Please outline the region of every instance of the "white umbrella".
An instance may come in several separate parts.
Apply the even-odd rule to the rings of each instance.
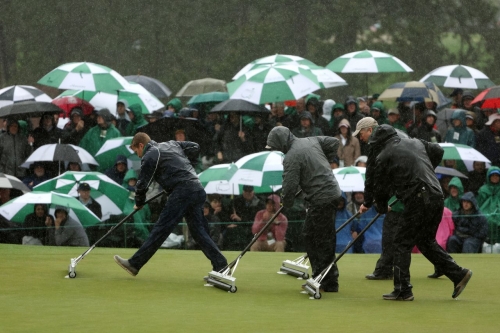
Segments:
[[[464,164],[468,171],[473,171],[473,162],[476,161],[481,162],[485,162],[487,168],[491,167],[491,161],[478,151],[475,149],[469,146],[461,144],[447,143],[438,143],[444,150],[443,160],[455,160]]]
[[[48,144],[42,146],[35,150],[21,166],[21,167],[25,168],[29,168],[32,163],[36,162],[45,161],[49,162],[54,161],[64,161],[85,164],[99,165],[99,163],[95,160],[93,156],[84,149],[78,146],[73,145],[69,144]]]
[[[40,102],[47,102],[51,103],[52,99],[42,91],[32,86],[24,85],[15,85],[0,89],[0,107],[13,104],[22,101],[32,100]]]
[[[342,191],[347,192],[360,192],[364,191],[364,187],[366,168],[364,167],[360,167],[348,166],[350,167],[338,168],[332,170],[335,177]]]
[[[484,73],[472,67],[461,65],[449,65],[437,68],[431,71],[420,80],[422,82],[432,82],[439,86],[452,88],[475,89],[485,89],[495,85]]]

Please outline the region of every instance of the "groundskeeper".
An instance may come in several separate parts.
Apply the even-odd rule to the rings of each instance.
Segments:
[[[187,141],[182,142],[176,141],[171,141],[160,143],[153,141],[146,133],[137,133],[132,140],[131,148],[141,159],[141,170],[136,186],[135,209],[141,209],[145,201],[148,188],[154,179],[169,195],[166,204],[161,213],[149,236],[136,253],[128,260],[124,259],[117,255],[114,256],[115,262],[132,275],[136,276],[140,270],[156,252],[180,221],[185,217],[190,233],[205,255],[211,262],[214,271],[219,271],[227,265],[227,261],[211,238],[208,232],[208,223],[203,214],[203,205],[206,199],[206,193],[199,180],[193,166],[197,161],[199,153],[199,144]]]
[[[282,201],[285,208],[293,206],[295,195],[300,187],[305,195],[305,199],[308,205],[307,213],[304,225],[303,234],[306,246],[306,251],[312,267],[312,274],[313,278],[317,276],[329,265],[334,261],[336,244],[335,225],[336,210],[341,196],[341,191],[331,169],[331,164],[337,156],[339,141],[334,137],[320,136],[304,138],[296,138],[287,127],[277,126],[272,129],[268,136],[266,148],[283,152],[286,156],[283,161],[283,174]],[[325,292],[337,292],[339,287],[338,282],[339,273],[336,264],[322,281],[321,290]]]

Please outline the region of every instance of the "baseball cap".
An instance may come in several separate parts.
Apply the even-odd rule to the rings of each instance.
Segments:
[[[78,187],[78,191],[90,191],[91,189],[90,185],[88,183],[84,182],[85,183],[80,183]]]
[[[390,110],[389,108],[388,115],[393,114],[399,115],[400,114],[398,109],[396,108],[391,108]]]
[[[374,118],[370,117],[365,117],[358,121],[358,122],[356,125],[356,131],[351,135],[355,137],[359,134],[360,130],[372,127],[379,124],[377,122]]]
[[[488,122],[485,123],[485,125],[492,125],[495,120],[499,120],[500,118],[500,114],[498,113],[495,113],[491,114],[488,118]]]
[[[475,94],[474,96],[471,91],[464,91],[462,96],[462,100],[467,99],[473,99],[475,98]]]

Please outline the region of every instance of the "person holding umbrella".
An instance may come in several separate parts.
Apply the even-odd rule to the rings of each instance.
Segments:
[[[91,128],[84,136],[80,142],[80,147],[84,148],[88,152],[92,155],[95,156],[104,143],[109,139],[120,137],[121,135],[118,129],[112,124],[113,116],[108,109],[105,108],[98,111],[97,116],[97,125]]]
[[[56,123],[52,112],[47,112],[42,115],[40,122],[40,126],[33,131],[33,135],[34,141],[33,145],[35,150],[41,146],[47,144],[54,144],[59,143],[59,141],[62,137],[62,129],[58,128]]]
[[[33,150],[32,144],[33,140],[28,141],[28,140],[23,134],[19,133],[20,126],[18,121],[14,119],[8,118],[7,121],[7,132],[0,134],[0,172],[14,176],[18,178],[21,178],[25,176],[26,169],[19,166],[32,154]]]
[[[69,144],[78,145],[84,136],[90,128],[88,125],[88,120],[86,123],[84,119],[84,112],[80,107],[76,107],[71,110],[70,115],[70,122],[64,125],[62,136],[62,143]]]
[[[218,163],[229,163],[234,162],[242,157],[254,152],[253,147],[253,142],[250,132],[241,127],[240,120],[241,115],[236,112],[231,112],[227,120],[219,132],[214,136],[216,156]]]

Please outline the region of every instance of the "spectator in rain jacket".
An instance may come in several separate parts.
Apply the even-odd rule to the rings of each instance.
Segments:
[[[363,253],[382,253],[382,234],[383,222],[385,218],[385,214],[381,214],[371,227],[367,229],[363,236],[362,243],[362,247]],[[359,233],[378,213],[373,205],[367,212],[362,215],[359,220],[353,228],[356,231],[352,234],[355,239]]]
[[[308,96],[306,100],[306,109],[311,115],[313,119],[314,126],[320,129],[324,135],[330,136],[332,134],[328,120],[322,116],[323,109],[321,104],[317,97],[313,96]]]
[[[458,177],[453,177],[450,181],[448,185],[448,190],[450,195],[446,198],[444,202],[444,206],[451,210],[453,212],[459,209],[460,209],[460,199],[463,195],[464,193],[464,189],[463,185],[461,181]]]
[[[340,167],[353,166],[356,159],[361,156],[360,145],[359,140],[355,137],[352,136],[349,122],[345,119],[342,119],[338,127],[338,133],[335,137],[339,140],[339,146],[338,155],[340,163]]]
[[[139,211],[133,215],[134,227],[134,235],[132,238],[137,242],[139,246],[142,245],[143,241],[147,238],[149,234],[149,230],[147,225],[151,222],[151,211],[148,204],[145,204]],[[134,209],[136,184],[138,179],[137,173],[132,169],[127,171],[125,176],[123,180],[122,186],[129,191],[129,197],[124,204],[123,213],[125,215],[132,213]]]
[[[455,230],[453,235],[448,239],[447,246],[450,253],[479,253],[483,243],[487,236],[488,230],[488,226],[486,217],[481,212],[478,207],[477,201],[472,192],[466,192],[461,198],[461,208],[458,210],[453,212],[453,221],[455,225]]]
[[[320,128],[316,127],[314,124],[314,120],[310,112],[306,111],[305,111],[301,113],[300,118],[300,126],[293,129],[292,128],[292,132],[296,137],[301,138],[316,136],[320,136],[324,135]]]
[[[49,213],[47,205],[43,204],[35,204],[33,213],[27,215],[24,220],[22,227],[24,230],[24,236],[30,236],[38,240],[39,240],[39,245],[48,245],[49,243],[48,231],[47,226],[54,224],[54,219]]]
[[[345,101],[346,118],[349,122],[351,128],[356,128],[356,126],[359,120],[360,120],[365,117],[359,112],[359,110],[357,101],[354,97],[350,96]]]
[[[435,112],[431,110],[427,110],[421,125],[418,127],[413,129],[411,133],[410,132],[410,137],[415,138],[421,139],[429,142],[438,143],[442,142],[442,140],[440,132],[434,128],[437,120],[437,116]]]
[[[172,98],[166,105],[166,110],[163,115],[165,117],[175,117],[178,112],[182,109],[182,103],[179,98]]]
[[[143,126],[148,124],[148,123],[144,118],[141,105],[137,104],[131,104],[127,110],[127,113],[130,119],[130,123],[127,126],[126,131],[125,129],[126,136],[131,136],[135,135],[136,132],[139,127]]]
[[[385,108],[382,102],[378,101],[376,103],[375,101],[371,107],[370,114],[371,118],[372,117],[376,120],[379,125],[386,124],[388,123]]]
[[[81,223],[71,218],[67,208],[59,206],[55,210],[55,219],[53,225],[55,227],[55,231],[51,235],[51,244],[54,244],[58,246],[78,246],[89,247],[89,241],[86,232]]]
[[[492,165],[487,172],[486,183],[479,190],[477,199],[479,207],[482,213],[486,215],[487,217],[489,227],[488,238],[488,242],[492,244],[500,242],[500,168]]]
[[[464,110],[458,109],[453,112],[452,117],[452,122],[453,128],[448,129],[445,138],[445,142],[450,143],[454,143],[467,145],[474,148],[475,146],[475,137],[474,133],[471,129],[467,127],[466,122],[466,111]]]
[[[122,184],[124,180],[124,178],[128,170],[127,162],[127,158],[123,155],[117,155],[116,158],[114,166],[106,170],[105,174],[114,181],[118,184]]]
[[[488,117],[488,120],[485,124],[484,128],[477,134],[476,141],[476,149],[489,159],[493,165],[500,166],[500,114],[494,113]]]
[[[97,125],[91,128],[84,136],[80,142],[80,147],[84,148],[88,152],[94,157],[98,151],[104,144],[108,140],[114,138],[122,136],[118,129],[112,124],[113,116],[108,109],[105,108],[98,111],[97,116]]]
[[[27,177],[23,178],[23,183],[31,190],[36,186],[45,181],[51,179],[45,168],[45,166],[43,162],[36,162],[34,163],[33,163],[31,167],[32,167],[33,173]]]
[[[127,114],[127,110],[129,109],[127,100],[122,99],[117,102],[117,111],[116,128],[121,132],[122,136],[126,136],[126,129],[130,123],[130,119],[128,115]]]
[[[286,244],[285,237],[288,224],[288,220],[286,216],[280,213],[269,227],[267,231],[262,234],[254,244],[250,248],[251,251],[261,251],[284,252]],[[280,197],[275,194],[268,196],[266,203],[266,208],[257,212],[252,227],[252,233],[255,234],[259,232],[271,218],[280,208]],[[270,245],[268,241],[268,234],[271,233],[274,240]]]
[[[240,128],[240,116],[237,112],[232,112],[220,130],[214,137],[214,141],[216,152],[216,159],[218,163],[228,163],[235,162],[242,157],[254,152],[253,147],[253,140],[248,130],[244,127]]]
[[[70,115],[70,122],[66,123],[63,129],[62,138],[62,143],[67,144],[79,145],[80,142],[83,137],[90,128],[89,125],[89,121],[84,121],[84,113],[82,109],[78,107],[76,107],[71,110]]]
[[[26,170],[25,168],[21,168],[20,165],[30,156],[33,151],[32,146],[28,144],[28,139],[19,132],[19,124],[17,120],[7,119],[7,131],[1,134],[0,135],[0,172],[21,178],[25,176]]]
[[[406,127],[401,123],[400,118],[400,113],[398,109],[396,108],[391,108],[390,110],[389,108],[387,119],[388,119],[387,123],[396,129],[402,131],[402,132],[407,133]]]
[[[352,222],[348,225],[346,225],[343,229],[336,233],[336,253],[340,253],[346,248],[349,243],[353,241],[353,235],[352,237],[354,223]],[[347,198],[344,192],[342,192],[341,200],[340,200],[337,208],[337,212],[335,218],[335,228],[337,229],[353,215],[347,210]],[[353,253],[353,249],[352,247],[345,253]]]
[[[53,113],[47,113],[49,112],[43,114],[40,120],[40,126],[33,131],[33,135],[34,141],[33,145],[35,150],[43,145],[50,144],[54,144],[59,143],[59,141],[62,137],[62,130],[56,126],[57,124],[54,119]]]
[[[329,122],[330,128],[330,129],[335,130],[339,125],[341,120],[346,118],[344,105],[341,103],[337,103],[333,105],[332,110],[332,115]]]

